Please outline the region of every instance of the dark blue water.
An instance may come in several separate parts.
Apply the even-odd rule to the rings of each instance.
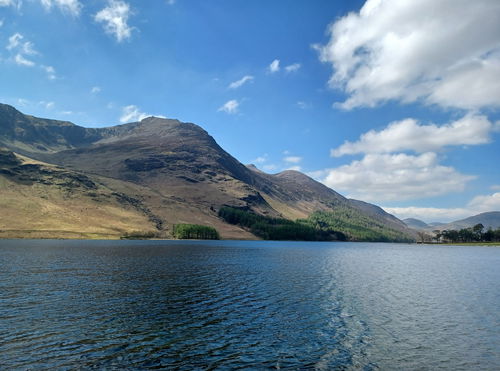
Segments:
[[[0,369],[142,369],[159,368],[184,370],[203,369],[422,369],[500,369],[500,247],[446,247],[384,244],[260,242],[60,241],[4,241],[0,243]]]

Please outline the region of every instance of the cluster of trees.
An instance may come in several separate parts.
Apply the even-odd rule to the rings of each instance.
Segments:
[[[339,230],[348,236],[348,240],[358,241],[381,242],[414,242],[414,238],[399,231],[391,229],[379,222],[360,213],[355,210],[346,207],[338,206],[332,211],[318,211],[311,214],[307,220],[311,224],[317,228],[324,229],[330,229]]]
[[[159,233],[152,231],[132,231],[130,232],[125,232],[123,236],[121,236],[121,239],[148,239],[160,237]]]
[[[281,218],[273,218],[260,215],[244,210],[230,207],[222,207],[219,211],[219,216],[228,223],[241,226],[249,229],[251,233],[265,240],[289,240],[312,241],[327,241],[338,240],[345,241],[346,237],[343,233],[327,228],[323,229],[317,228],[306,220],[297,221],[293,221]]]
[[[216,240],[221,238],[218,232],[215,228],[208,226],[193,224],[175,224],[173,227],[173,237],[180,239],[197,239]]]
[[[435,231],[435,237],[434,237],[437,242],[448,242],[453,243],[462,242],[466,243],[471,242],[500,242],[500,227],[495,230],[490,228],[485,231],[484,225],[480,223],[470,228],[466,228],[458,230],[451,230]]]

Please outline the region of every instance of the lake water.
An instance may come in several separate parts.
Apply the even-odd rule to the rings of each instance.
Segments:
[[[147,241],[60,241],[0,240],[0,369],[140,369],[159,368],[185,370],[206,369],[385,369],[446,369],[455,370],[500,369],[500,247],[458,247],[355,243],[310,243],[242,241],[181,242]]]

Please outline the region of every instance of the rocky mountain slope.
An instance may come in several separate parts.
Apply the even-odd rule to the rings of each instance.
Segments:
[[[173,120],[150,117],[138,122],[104,128],[84,128],[68,122],[38,118],[23,114],[11,106],[0,104],[0,174],[1,207],[13,217],[7,218],[5,212],[0,218],[0,235],[23,233],[14,231],[56,231],[58,225],[62,235],[67,232],[96,233],[118,236],[134,230],[154,231],[161,236],[169,237],[173,223],[193,223],[215,226],[224,238],[253,238],[248,232],[236,226],[224,223],[217,215],[217,210],[224,205],[246,209],[263,215],[290,219],[305,218],[315,211],[327,211],[341,207],[371,218],[404,235],[412,234],[405,224],[376,206],[359,201],[347,199],[331,189],[299,172],[287,171],[276,174],[266,174],[251,166],[245,166],[221,148],[209,134],[197,125]]]

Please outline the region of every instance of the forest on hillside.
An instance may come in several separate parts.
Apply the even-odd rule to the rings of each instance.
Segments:
[[[273,218],[259,215],[249,211],[230,207],[222,207],[219,211],[219,216],[225,221],[230,224],[238,225],[247,229],[256,236],[266,240],[285,240],[308,241],[345,241],[346,237],[343,233],[329,228],[317,228],[306,220],[296,221],[280,218]]]
[[[319,211],[312,213],[306,221],[311,225],[320,229],[332,229],[340,231],[346,235],[349,240],[355,241],[378,242],[415,242],[414,238],[399,231],[392,229],[381,223],[367,216],[352,209],[344,207],[337,207],[331,211]]]

